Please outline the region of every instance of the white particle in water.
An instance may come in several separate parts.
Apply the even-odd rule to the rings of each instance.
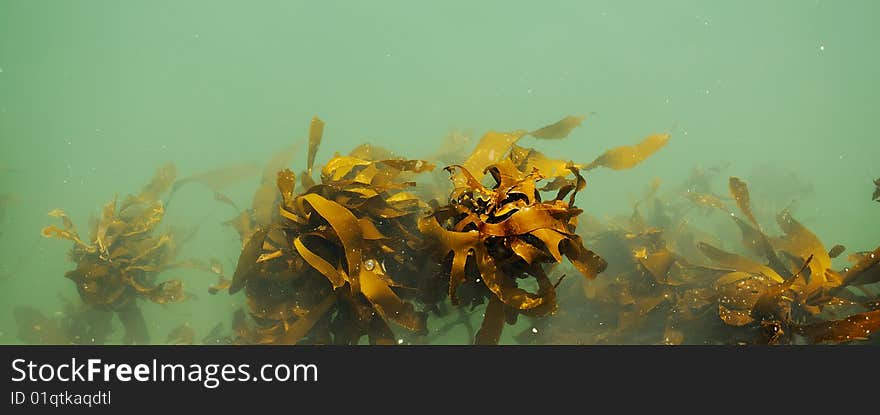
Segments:
[[[372,271],[375,267],[375,261],[372,259],[368,259],[364,264],[365,268],[369,271]]]
[[[825,49],[824,45],[820,45],[819,48],[820,51],[824,51]]]
[[[534,327],[531,330],[531,331],[533,334],[537,334],[538,333],[538,329]]]
[[[399,345],[404,343],[404,340],[402,339],[398,339],[397,342]]]

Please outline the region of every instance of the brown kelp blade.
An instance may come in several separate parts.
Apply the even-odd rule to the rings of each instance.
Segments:
[[[874,191],[872,196],[872,200],[879,202],[880,202],[880,178],[874,180],[874,184],[876,187]]]
[[[170,189],[175,180],[177,172],[176,167],[172,162],[168,162],[159,168],[154,175],[152,179],[141,191],[137,198],[138,200],[147,202],[160,200],[161,195]]]
[[[504,308],[504,304],[496,297],[490,297],[481,326],[476,335],[475,344],[480,345],[495,345],[499,342],[505,321]]]
[[[267,232],[265,229],[259,229],[252,235],[243,248],[231,283],[229,287],[229,293],[234,294],[244,287],[261,253],[263,244],[266,238]]]
[[[247,162],[243,163],[236,163],[205,171],[175,181],[172,186],[168,199],[170,201],[176,192],[185,185],[191,183],[199,183],[216,192],[218,192],[228,187],[259,174],[261,170],[259,164],[254,162]]]
[[[729,188],[731,195],[735,200],[739,208],[752,224],[754,226],[759,229],[760,228],[751,210],[750,203],[750,197],[749,190],[746,183],[737,177],[729,177]]]
[[[801,335],[805,336],[813,343],[845,343],[860,340],[866,340],[880,328],[880,309],[858,314],[839,320],[820,322],[801,327],[797,330]]]
[[[857,257],[857,261],[844,275],[841,287],[853,285],[861,285],[872,284],[880,281],[880,246],[873,251]]]
[[[543,127],[529,133],[532,136],[539,139],[559,139],[567,137],[574,129],[581,125],[583,121],[588,117],[585,116],[568,116],[557,122]]]
[[[308,155],[307,164],[307,173],[311,176],[317,151],[320,145],[324,128],[324,122],[316,116],[311,119],[309,133]]]
[[[583,168],[586,170],[591,170],[598,167],[604,167],[616,170],[621,170],[633,168],[665,146],[672,135],[668,134],[654,134],[647,137],[642,141],[635,145],[627,145],[608,150]]]

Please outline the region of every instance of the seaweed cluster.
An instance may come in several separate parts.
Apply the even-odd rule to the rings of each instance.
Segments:
[[[61,219],[62,227],[51,225],[44,228],[41,233],[48,238],[58,238],[74,241],[69,257],[77,266],[64,276],[73,281],[85,306],[93,310],[115,313],[125,328],[124,342],[129,343],[149,343],[150,339],[146,323],[138,305],[137,300],[145,300],[161,304],[183,301],[186,297],[181,282],[175,279],[157,282],[157,277],[160,272],[183,265],[174,261],[180,247],[171,232],[158,232],[157,227],[166,212],[161,197],[174,182],[176,171],[174,164],[166,164],[157,171],[153,179],[136,195],[130,195],[119,204],[115,198],[103,206],[100,217],[92,224],[89,239],[82,239],[72,221],[62,209],[55,209],[48,215]],[[106,324],[106,318],[88,318],[86,324]],[[102,342],[104,336],[86,336],[93,342]]]
[[[202,339],[201,343],[264,344],[376,344],[428,343],[447,330],[464,326],[475,344],[497,344],[506,325],[529,318],[529,328],[515,337],[520,343],[541,344],[657,343],[662,344],[768,344],[841,343],[867,339],[880,327],[880,306],[875,286],[880,280],[880,250],[851,254],[852,266],[835,270],[831,261],[846,249],[838,245],[829,249],[786,208],[775,217],[782,234],[771,236],[757,219],[749,190],[745,180],[729,177],[726,195],[713,193],[711,185],[722,169],[697,169],[681,188],[661,196],[659,180],[634,205],[632,215],[600,221],[576,203],[593,169],[625,170],[635,167],[669,143],[670,134],[652,134],[636,144],[609,149],[588,163],[554,159],[522,144],[527,137],[541,141],[564,139],[587,118],[573,115],[539,129],[485,133],[469,153],[462,152],[463,136],[453,133],[449,144],[431,157],[409,159],[382,148],[366,143],[315,168],[315,159],[324,135],[324,122],[315,116],[309,127],[305,166],[298,174],[289,168],[301,145],[287,147],[266,163],[249,207],[242,209],[221,190],[261,170],[249,162],[176,179],[173,165],[165,165],[138,195],[106,204],[87,241],[82,240],[67,215],[58,209],[50,214],[61,219],[63,227],[45,227],[43,235],[74,241],[71,258],[77,267],[65,275],[76,284],[82,304],[69,306],[62,319],[47,318],[35,309],[18,309],[24,341],[53,343],[104,342],[110,332],[109,317],[115,312],[125,328],[124,341],[142,343],[150,341],[136,301],[175,302],[186,298],[179,280],[158,281],[159,273],[178,266],[203,271],[218,277],[208,293],[244,294],[245,307],[233,315],[231,332],[220,322]],[[228,223],[240,236],[241,250],[233,275],[227,279],[220,261],[176,261],[178,239],[156,230],[173,195],[188,183],[200,183],[214,192],[214,198],[239,212]],[[738,233],[703,230],[691,216],[694,209],[708,215],[719,211]],[[169,332],[165,343],[196,344],[196,329],[185,323]],[[483,310],[479,330],[471,329],[473,310]],[[443,325],[435,321],[448,315],[451,307],[460,317]],[[722,249],[724,240],[741,240],[739,250]],[[435,180],[439,164],[449,177],[448,183]],[[573,273],[581,275],[573,282],[564,276]]]
[[[789,210],[783,210],[775,218],[782,235],[769,236],[752,213],[749,189],[744,180],[730,176],[728,183],[730,198],[737,206],[740,215],[728,209],[721,197],[708,193],[688,194],[686,198],[697,207],[723,212],[734,224],[740,235],[726,235],[721,240],[740,239],[742,249],[735,251],[722,250],[709,241],[711,237],[696,230],[687,218],[685,209],[663,201],[653,191],[635,206],[633,215],[585,237],[614,265],[607,277],[583,287],[582,292],[572,292],[568,300],[576,304],[557,320],[543,323],[540,331],[522,333],[517,337],[523,343],[559,343],[610,344],[623,343],[673,344],[790,344],[845,343],[866,340],[880,327],[880,310],[875,284],[880,282],[880,249],[850,255],[852,266],[837,270],[832,267],[832,259],[842,254],[846,248],[838,244],[828,250],[814,233],[795,219]],[[648,200],[650,208],[646,217],[641,214],[640,205]],[[587,321],[579,329],[573,318]],[[599,321],[598,326],[591,327],[590,321]]]

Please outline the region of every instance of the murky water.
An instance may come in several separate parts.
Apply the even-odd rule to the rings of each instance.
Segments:
[[[74,266],[66,258],[70,243],[41,237],[39,229],[55,221],[46,212],[61,207],[83,228],[107,200],[138,191],[162,163],[173,161],[181,177],[233,162],[265,162],[279,149],[305,139],[312,115],[327,121],[317,164],[368,140],[410,158],[428,157],[451,130],[471,135],[470,147],[487,130],[535,129],[569,114],[592,114],[565,140],[529,143],[550,156],[588,162],[610,147],[634,143],[650,133],[672,132],[670,144],[633,170],[592,172],[577,205],[596,217],[631,213],[633,203],[654,178],[671,187],[683,181],[695,166],[724,168],[720,176],[735,175],[750,181],[754,199],[779,204],[761,212],[781,209],[796,199],[793,212],[829,247],[839,243],[856,251],[874,249],[880,239],[880,206],[869,199],[880,170],[876,132],[880,37],[880,4],[873,1],[748,1],[732,2],[668,1],[436,2],[164,1],[142,2],[86,1],[72,2],[0,0],[0,343],[20,343],[11,309],[29,304],[51,315],[62,310],[59,295],[77,301],[75,286],[62,275]],[[211,191],[195,186],[180,192],[164,220],[167,226],[200,227],[196,236],[183,248],[182,257],[219,258],[228,272],[234,271],[241,245],[236,233],[222,223],[236,214],[229,206],[213,201]],[[189,270],[170,270],[196,298],[176,305],[141,304],[154,340],[160,343],[171,329],[187,321],[201,337],[218,322],[228,322],[245,297],[207,294],[214,276]],[[239,205],[247,205],[260,179],[256,176],[224,190]],[[435,341],[443,343],[469,342],[461,327]],[[503,332],[503,344],[530,323],[525,320]],[[293,167],[301,171],[306,161],[305,144]]]

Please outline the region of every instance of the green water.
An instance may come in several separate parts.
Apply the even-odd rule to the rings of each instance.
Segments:
[[[798,217],[829,245],[839,243],[857,250],[873,249],[880,238],[880,207],[870,201],[871,180],[880,176],[880,154],[875,123],[880,117],[880,53],[880,3],[873,1],[550,1],[544,2],[290,1],[223,2],[219,1],[0,1],[0,194],[5,195],[0,220],[0,343],[19,343],[11,308],[26,304],[51,313],[60,310],[59,294],[76,299],[74,285],[66,279],[68,242],[41,238],[40,229],[54,221],[45,213],[63,207],[81,227],[113,196],[137,192],[162,162],[173,161],[183,176],[235,161],[265,162],[275,151],[306,137],[309,119],[316,114],[327,122],[318,164],[367,140],[413,158],[429,156],[449,130],[470,131],[475,138],[488,130],[534,129],[570,114],[595,113],[566,140],[531,144],[554,156],[587,162],[609,147],[634,143],[649,133],[672,132],[671,144],[634,170],[593,172],[578,204],[595,216],[630,212],[631,202],[654,177],[674,185],[696,165],[726,165],[725,173],[747,178],[757,194],[774,195],[790,184],[779,178],[790,173],[811,190],[797,201]],[[236,233],[221,224],[235,213],[212,200],[210,191],[193,186],[180,194],[164,220],[171,225],[203,225],[182,256],[221,259],[231,273],[241,247]],[[165,306],[143,305],[154,339],[160,342],[171,328],[189,321],[201,336],[243,304],[243,296],[207,295],[211,275],[176,270],[165,276],[181,278],[198,300]],[[246,206],[258,178],[230,188],[227,195]],[[451,333],[446,342],[465,343],[461,333]],[[506,328],[504,342],[519,330]],[[303,168],[305,148],[294,167]]]

